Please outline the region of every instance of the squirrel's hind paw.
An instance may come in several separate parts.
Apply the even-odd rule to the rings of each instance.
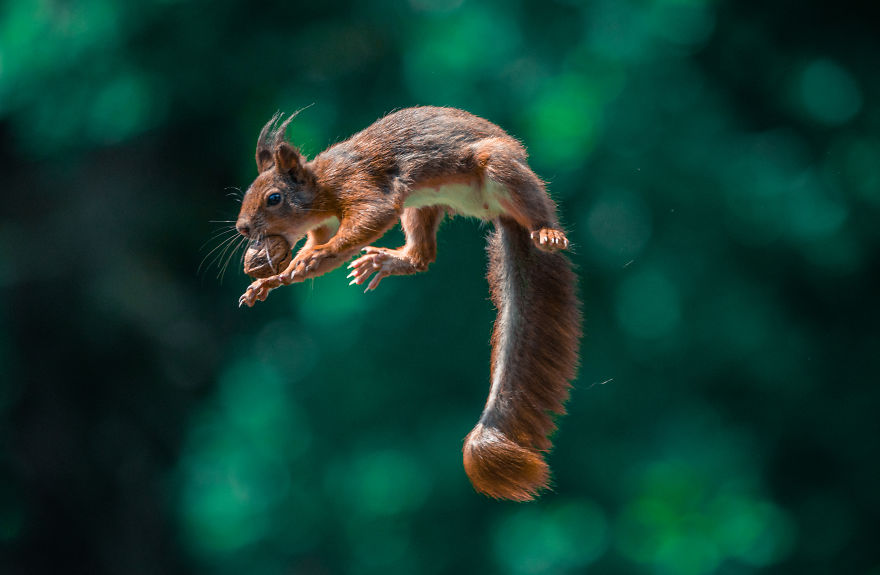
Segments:
[[[568,248],[569,242],[565,235],[561,230],[550,228],[541,228],[541,229],[531,232],[530,236],[536,247],[544,251],[553,252]]]
[[[365,293],[372,290],[376,289],[383,278],[391,274],[391,269],[398,260],[388,254],[389,250],[370,246],[363,249],[366,254],[351,262],[348,267],[352,270],[348,277],[352,279],[349,285],[363,285],[372,275],[373,278],[365,289]]]
[[[362,250],[366,253],[347,266],[352,270],[348,277],[352,278],[350,285],[362,285],[372,275],[372,279],[366,288],[365,292],[374,290],[384,278],[393,275],[407,275],[417,273],[424,270],[425,266],[419,267],[405,251],[385,248],[378,248],[370,246]]]

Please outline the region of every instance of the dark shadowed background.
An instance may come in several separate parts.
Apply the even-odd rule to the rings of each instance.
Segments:
[[[0,572],[7,574],[372,574],[405,573],[566,574],[880,574],[880,413],[878,307],[880,227],[880,14],[865,2],[690,0],[271,2],[214,1],[10,0],[0,3],[0,539]],[[461,440],[477,420],[487,394],[491,310],[484,273],[486,225],[460,218],[442,226],[438,262],[423,276],[386,279],[375,294],[348,287],[344,271],[280,290],[253,309],[236,308],[247,281],[235,256],[221,281],[224,254],[213,236],[238,214],[234,188],[246,189],[256,172],[253,155],[258,129],[275,112],[308,106],[289,131],[309,157],[394,109],[417,104],[452,105],[487,117],[526,142],[536,172],[548,181],[574,245],[586,318],[581,370],[550,456],[555,489],[533,504],[498,503],[474,494],[461,467]],[[382,245],[401,241],[396,229]]]

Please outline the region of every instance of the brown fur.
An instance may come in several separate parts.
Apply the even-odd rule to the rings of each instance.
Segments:
[[[527,231],[509,218],[498,218],[495,232],[487,248],[490,260],[488,276],[494,304],[499,311],[492,337],[492,377],[500,381],[494,404],[486,406],[478,424],[465,440],[464,453],[465,469],[477,490],[494,497],[523,501],[531,499],[547,485],[549,472],[541,454],[552,448],[549,436],[555,429],[553,414],[563,414],[570,381],[575,377],[581,320],[576,292],[576,278],[565,255],[535,249]],[[501,355],[501,340],[506,332],[513,340],[505,362]],[[504,313],[504,300],[508,300],[508,312],[515,320]]]
[[[309,238],[283,273],[253,282],[239,302],[250,306],[266,297],[271,289],[329,272],[363,249],[366,253],[350,264],[352,283],[363,284],[372,276],[367,289],[375,289],[384,277],[422,272],[436,259],[436,231],[449,206],[421,198],[413,207],[404,205],[415,191],[458,184],[470,215],[495,221],[496,230],[488,248],[490,258],[489,281],[498,315],[492,339],[492,389],[480,421],[464,442],[464,466],[476,490],[498,499],[529,500],[548,485],[549,471],[542,455],[552,447],[548,437],[555,429],[553,415],[563,413],[570,381],[575,375],[581,316],[570,262],[558,252],[569,244],[557,221],[555,205],[546,193],[543,182],[528,168],[525,148],[493,123],[463,111],[449,108],[422,107],[402,110],[386,116],[349,139],[327,149],[310,162],[285,140],[285,129],[292,116],[276,128],[277,114],[261,131],[256,154],[259,175],[245,195],[236,227],[254,241],[270,235],[283,235],[292,246],[306,233]],[[402,223],[407,243],[396,250],[368,246],[398,221]],[[338,231],[327,224],[330,219],[338,220]],[[282,201],[272,204],[273,194],[281,194]],[[488,191],[492,181],[502,192]]]

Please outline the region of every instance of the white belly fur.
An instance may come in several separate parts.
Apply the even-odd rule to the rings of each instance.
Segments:
[[[504,186],[491,180],[480,181],[476,180],[470,183],[457,183],[445,184],[435,187],[426,187],[414,189],[406,199],[404,206],[414,208],[437,205],[447,206],[459,214],[489,220],[501,215],[505,211],[498,199],[509,199],[509,193]]]
[[[291,246],[295,246],[307,232],[323,226],[328,226],[331,231],[331,236],[337,232],[340,223],[338,217],[332,216],[323,220],[307,222],[305,229],[299,229],[294,232],[284,233],[283,235]]]

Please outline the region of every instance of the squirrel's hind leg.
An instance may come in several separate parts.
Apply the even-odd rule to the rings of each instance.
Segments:
[[[445,208],[441,206],[429,206],[420,208],[405,208],[401,217],[401,222],[406,238],[405,245],[396,249],[369,247],[363,248],[366,253],[348,266],[352,271],[348,276],[353,278],[350,284],[362,285],[375,273],[365,291],[375,290],[384,277],[395,275],[410,275],[427,270],[429,264],[435,261],[437,252],[436,233],[445,213]]]
[[[552,252],[568,248],[569,242],[559,225],[556,213],[556,205],[547,193],[545,184],[528,166],[525,150],[517,142],[501,138],[489,138],[472,145],[475,163],[485,179],[503,186],[507,192],[507,197],[498,197],[498,202],[507,214],[528,231],[535,246],[544,251]]]

